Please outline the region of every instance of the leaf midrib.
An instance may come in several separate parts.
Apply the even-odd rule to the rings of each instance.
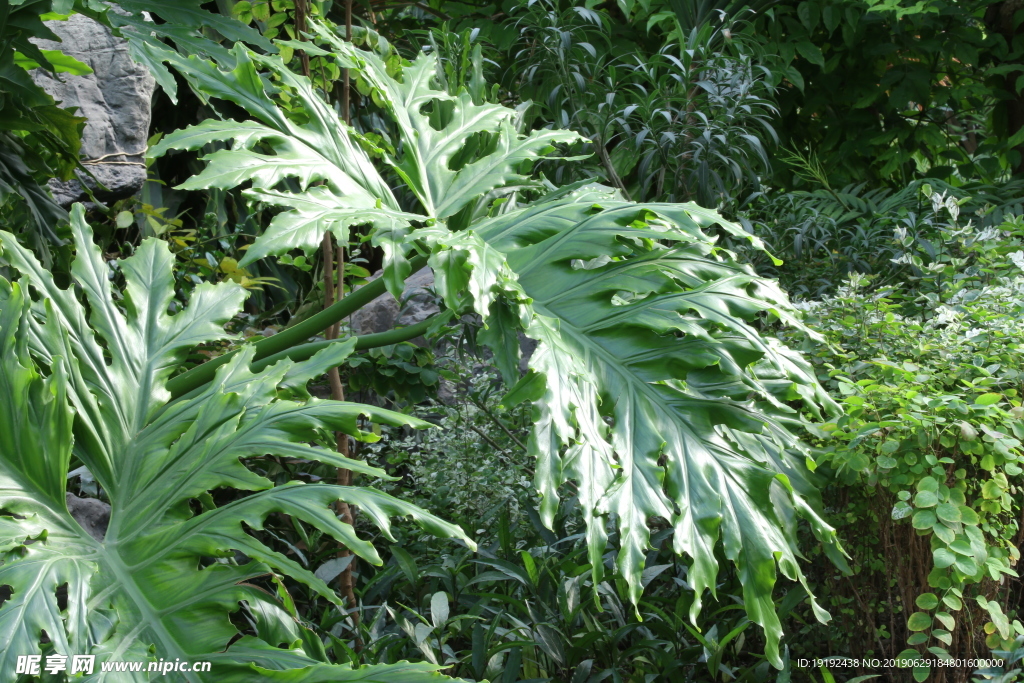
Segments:
[[[157,612],[145,597],[145,593],[134,580],[133,575],[117,551],[118,541],[115,539],[108,544],[105,540],[103,548],[107,566],[114,575],[118,586],[125,596],[135,604],[141,616],[136,627],[122,639],[118,647],[108,658],[114,660],[120,657],[143,631],[150,630],[163,646],[166,660],[175,657],[188,658],[187,653],[170,634],[164,626]],[[198,679],[189,674],[188,680],[198,683]]]
[[[652,406],[657,410],[671,423],[677,425],[679,430],[694,440],[701,441],[700,437],[687,428],[685,421],[681,420],[677,410],[666,404],[664,397],[654,389],[654,385],[638,378],[629,370],[629,366],[587,335],[585,330],[580,329],[564,317],[553,315],[542,306],[538,306],[538,312],[559,321],[559,331],[569,336],[577,345],[588,350],[609,368],[625,380],[625,384],[632,387],[635,392],[643,395]],[[691,397],[683,395],[687,399],[727,405],[746,411],[744,407],[731,400]],[[631,457],[631,463],[636,461]],[[633,464],[632,469],[638,469]]]

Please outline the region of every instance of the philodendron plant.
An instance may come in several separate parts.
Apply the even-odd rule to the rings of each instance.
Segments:
[[[184,183],[183,188],[233,188],[247,182],[249,200],[280,211],[247,252],[242,264],[295,249],[314,250],[328,230],[346,244],[351,226],[367,226],[385,256],[383,277],[288,332],[257,343],[256,356],[310,352],[327,343],[288,351],[386,289],[398,297],[410,272],[429,265],[444,308],[443,319],[475,312],[486,324],[482,335],[511,389],[507,401],[531,400],[535,422],[528,447],[537,460],[536,483],[542,495],[541,517],[552,521],[562,483],[574,480],[585,516],[594,580],[602,578],[609,520],[619,529],[616,570],[627,581],[630,599],[639,600],[651,519],[660,517],[674,528],[674,549],[692,559],[688,579],[697,596],[691,612],[695,618],[706,590],[713,594],[718,570],[717,543],[742,577],[745,610],[765,630],[768,658],[778,667],[781,627],[771,597],[778,567],[790,579],[805,582],[797,562],[796,521],[803,518],[837,563],[844,564],[833,530],[817,514],[818,495],[808,473],[809,453],[791,432],[797,413],[790,403],[802,401],[813,410],[837,410],[801,357],[756,331],[757,320],[768,319],[799,325],[783,292],[718,246],[705,230],[716,227],[762,246],[741,228],[696,205],[636,205],[597,185],[552,191],[527,206],[517,203],[518,190],[541,187],[528,171],[536,161],[579,135],[558,129],[519,133],[516,110],[478,100],[464,88],[451,93],[439,87],[436,56],[424,54],[407,63],[355,48],[314,22],[307,41],[285,44],[331,60],[346,70],[388,124],[372,139],[346,124],[306,78],[291,72],[280,59],[236,45],[229,67],[168,52],[162,55],[203,97],[231,101],[249,114],[249,120],[210,120],[167,136],[151,152],[155,157],[176,150],[210,149],[204,170]],[[172,391],[187,392],[209,380],[216,364],[210,362],[173,380]],[[519,330],[540,342],[524,377],[518,374]]]
[[[276,511],[316,525],[371,562],[378,556],[328,509],[335,499],[355,504],[386,532],[389,515],[408,516],[438,535],[465,539],[460,530],[410,506],[367,489],[310,484],[273,485],[244,466],[245,458],[270,453],[306,458],[380,476],[378,471],[306,443],[333,429],[357,435],[356,415],[391,424],[414,424],[406,417],[362,406],[312,401],[301,386],[357,349],[409,339],[465,313],[477,313],[486,326],[481,335],[511,388],[507,401],[532,400],[535,423],[528,447],[535,457],[542,519],[553,520],[562,483],[574,481],[585,517],[593,576],[602,579],[609,523],[618,527],[617,569],[638,601],[653,517],[672,525],[676,552],[689,556],[694,618],[717,577],[716,545],[742,576],[745,610],[765,630],[768,658],[779,667],[781,627],[771,598],[777,572],[804,583],[797,560],[796,523],[802,518],[838,563],[843,559],[833,531],[816,512],[820,502],[808,472],[808,452],[790,430],[797,422],[793,402],[835,410],[802,358],[756,331],[762,318],[799,324],[780,290],[715,244],[712,227],[748,238],[740,228],[695,205],[637,205],[597,185],[563,189],[524,206],[515,201],[517,189],[539,186],[527,169],[559,143],[578,139],[568,131],[517,132],[515,110],[435,88],[436,58],[425,55],[402,65],[351,46],[314,24],[316,43],[289,44],[338,61],[390,120],[389,137],[379,145],[344,123],[305,78],[289,71],[280,59],[236,45],[226,66],[145,45],[150,57],[175,67],[198,94],[239,104],[251,120],[211,120],[168,136],[151,153],[220,145],[185,188],[233,188],[247,182],[250,200],[280,211],[247,252],[245,262],[319,245],[327,229],[346,242],[351,226],[368,226],[385,256],[384,276],[308,320],[174,377],[170,374],[191,346],[225,336],[222,327],[241,304],[242,291],[229,284],[199,286],[186,310],[169,317],[171,256],[159,242],[147,241],[121,267],[126,285],[122,306],[112,299],[107,269],[78,210],[73,214],[78,255],[73,272],[87,305],[60,288],[10,235],[2,234],[4,258],[21,277],[0,289],[0,395],[14,398],[0,408],[0,525],[5,553],[0,580],[12,593],[0,609],[0,681],[14,670],[9,658],[46,649],[95,652],[113,658],[209,659],[220,664],[215,678],[263,676],[263,680],[408,680],[433,675],[426,664],[352,670],[316,662],[317,640],[246,580],[268,572],[285,573],[339,602],[327,585],[246,533]],[[367,337],[307,343],[312,337],[386,290],[400,296],[406,276],[422,267],[431,267],[445,309],[432,321]],[[70,459],[87,466],[112,501],[111,525],[102,540],[92,539],[68,515],[63,496]],[[227,616],[246,603],[266,636],[238,636]],[[524,377],[518,374],[519,330],[540,342]],[[225,486],[253,493],[218,508],[208,493]],[[66,585],[66,608],[55,596]]]
[[[365,440],[374,438],[356,427],[361,416],[383,424],[425,426],[412,418],[368,406],[311,399],[304,384],[351,354],[354,341],[331,345],[305,360],[253,363],[249,347],[221,366],[210,383],[174,400],[165,387],[169,376],[196,344],[228,338],[223,325],[239,311],[246,292],[233,283],[199,285],[185,309],[171,317],[173,256],[164,242],[150,238],[118,266],[126,284],[116,303],[107,265],[77,205],[71,223],[78,254],[73,264],[74,289],[62,289],[13,235],[0,231],[0,259],[18,273],[12,282],[0,277],[0,584],[11,592],[0,608],[0,681],[15,681],[18,655],[96,655],[100,661],[210,661],[209,681],[437,681],[433,666],[413,664],[353,669],[318,661],[319,641],[251,580],[276,573],[289,575],[341,607],[336,593],[310,571],[262,543],[246,529],[260,529],[268,515],[285,514],[322,529],[366,561],[380,563],[376,550],[336,516],[330,505],[339,499],[356,505],[387,535],[391,516],[409,516],[427,531],[472,543],[461,530],[412,505],[367,488],[293,482],[278,486],[246,465],[247,459],[269,455],[302,458],[381,476],[385,473],[313,444],[337,430]],[[64,491],[72,463],[86,466],[111,503],[109,525],[101,537],[93,537],[70,515]],[[228,617],[244,603],[258,634],[241,637]],[[102,673],[97,663],[92,680],[149,680],[150,673]],[[210,494],[215,488],[249,492],[219,506]],[[199,674],[176,672],[185,680],[200,681]]]

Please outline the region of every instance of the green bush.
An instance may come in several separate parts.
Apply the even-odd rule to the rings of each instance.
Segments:
[[[533,461],[525,449],[529,426],[529,410],[524,405],[505,411],[498,403],[504,391],[496,369],[481,365],[476,373],[464,363],[453,363],[445,373],[455,380],[452,389],[459,399],[450,403],[431,401],[410,408],[413,415],[442,427],[420,433],[413,430],[382,428],[381,440],[364,448],[364,457],[371,462],[386,464],[391,472],[401,477],[398,481],[375,482],[384,490],[408,501],[417,501],[427,509],[439,511],[485,543],[497,541],[498,522],[504,512],[513,528],[529,525],[527,517],[539,501],[533,485]],[[430,556],[435,545],[420,537],[416,549]]]
[[[463,526],[482,548],[478,556],[409,529],[395,528],[398,542],[384,568],[360,565],[358,587],[365,617],[360,630],[366,649],[356,656],[375,663],[420,659],[449,666],[449,675],[501,683],[533,679],[557,681],[617,680],[630,681],[724,680],[745,675],[752,681],[769,681],[775,677],[763,653],[763,639],[742,612],[742,587],[735,571],[724,571],[716,587],[718,599],[694,626],[687,619],[695,595],[687,580],[688,567],[671,553],[671,530],[655,524],[644,577],[646,592],[634,610],[622,601],[627,591],[622,579],[592,582],[575,487],[566,485],[558,493],[570,502],[555,520],[553,532],[544,527],[536,511],[538,497],[531,483],[534,463],[524,448],[530,416],[523,406],[507,408],[500,404],[504,390],[494,368],[467,358],[446,357],[439,351],[438,366],[451,384],[448,402],[430,401],[407,408],[414,417],[437,424],[441,429],[416,431],[381,426],[381,441],[363,446],[362,457],[401,477],[397,480],[375,480],[369,484],[405,501],[446,516]],[[807,596],[797,585],[775,597],[775,607],[783,616]],[[336,627],[334,635],[351,638],[350,624]],[[614,526],[609,528],[611,548],[619,545]],[[611,569],[613,549],[602,558]],[[367,522],[359,530],[374,533]],[[442,350],[456,345],[441,343]]]
[[[975,657],[986,657],[989,648],[1008,649],[1024,628],[1011,609],[1018,588],[1006,582],[1019,558],[1021,506],[1024,366],[1024,250],[1024,220],[1008,217],[1000,225],[979,230],[960,221],[958,202],[924,187],[931,211],[918,225],[928,227],[928,233],[896,228],[894,264],[910,270],[905,283],[874,289],[872,276],[853,274],[835,296],[802,305],[811,326],[828,339],[813,360],[824,385],[845,404],[845,416],[815,425],[824,453],[820,468],[835,477],[825,500],[831,502],[830,516],[853,557],[854,576],[844,579],[827,570],[818,573],[837,619],[828,639],[852,656]],[[923,660],[913,674],[921,681],[929,674]],[[810,340],[796,332],[788,339],[808,344]],[[821,642],[807,643],[810,654]]]
[[[872,284],[876,288],[884,284],[894,285],[904,280],[908,268],[892,264],[901,247],[892,240],[893,231],[901,228],[933,241],[938,231],[933,213],[929,212],[930,200],[922,190],[934,186],[947,195],[955,197],[965,215],[969,214],[980,227],[998,227],[1008,216],[1022,214],[1022,181],[1016,181],[995,185],[973,182],[956,187],[935,179],[915,181],[895,192],[883,187],[869,187],[864,183],[833,189],[816,157],[794,154],[785,158],[807,182],[820,189],[761,194],[744,206],[738,217],[744,228],[764,241],[770,253],[784,262],[777,264],[765,253],[737,243],[732,247],[744,254],[760,273],[778,278],[783,288],[796,298],[817,298],[833,294],[850,273],[877,274]]]
[[[458,552],[439,557],[419,544],[391,548],[392,556],[384,568],[367,567],[359,589],[365,617],[362,627],[365,661],[388,663],[405,659],[421,659],[450,667],[445,673],[471,680],[511,683],[522,681],[642,681],[662,683],[690,680],[745,680],[766,683],[776,677],[763,653],[763,636],[743,613],[741,584],[735,572],[723,572],[717,587],[718,599],[692,626],[687,615],[695,597],[687,582],[689,568],[671,552],[671,534],[664,529],[654,534],[649,566],[644,575],[645,593],[634,609],[621,597],[629,593],[623,580],[593,582],[583,533],[573,533],[580,515],[573,501],[557,519],[553,531],[545,528],[535,514],[518,527],[511,523],[507,508],[496,519],[496,540],[481,548],[480,555]],[[781,615],[807,595],[798,585],[775,602]],[[610,567],[611,552],[604,559]]]

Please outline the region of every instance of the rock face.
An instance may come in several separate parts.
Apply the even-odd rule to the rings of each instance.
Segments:
[[[82,76],[63,74],[54,75],[42,69],[32,71],[32,79],[63,107],[78,107],[78,115],[87,118],[81,152],[83,163],[107,190],[102,190],[89,178],[83,179],[101,200],[110,201],[131,196],[140,190],[146,179],[146,170],[144,162],[151,116],[151,100],[156,84],[147,68],[131,60],[127,42],[112,35],[106,27],[84,16],[75,14],[65,21],[47,21],[47,26],[62,39],[61,43],[38,40],[39,48],[59,50],[90,66],[94,73]],[[56,200],[64,207],[87,197],[78,179],[65,182],[51,181],[50,186]]]
[[[432,290],[434,279],[432,271],[427,267],[407,278],[401,306],[390,293],[383,294],[353,314],[351,320],[352,330],[355,335],[364,335],[389,331],[397,325],[406,326],[418,323],[440,311],[437,300]],[[371,279],[379,278],[381,274],[379,270]]]
[[[111,509],[110,505],[100,500],[88,498],[80,498],[69,491],[66,495],[66,500],[69,511],[74,519],[94,538],[99,541],[103,541],[109,522]]]
[[[434,279],[432,271],[427,267],[407,278],[402,307],[389,292],[381,295],[353,314],[351,321],[353,335],[364,335],[389,331],[396,326],[408,326],[422,321],[440,311],[438,301],[433,291]],[[538,343],[520,332],[518,333],[521,356],[519,365],[520,373],[525,374],[528,369],[528,363]],[[418,344],[426,343],[421,336],[413,341]],[[370,278],[375,279],[381,276],[380,270]]]

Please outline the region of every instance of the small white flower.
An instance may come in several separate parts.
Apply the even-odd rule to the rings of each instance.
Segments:
[[[943,207],[945,203],[945,190],[942,194],[936,193],[932,194],[931,199],[933,210],[937,214]]]
[[[951,196],[946,198],[945,203],[945,207],[949,212],[954,222],[956,221],[959,215],[960,210],[959,206],[954,197]]]
[[[1002,231],[996,228],[988,227],[978,233],[975,239],[976,241],[981,242],[989,241],[1001,237]]]
[[[1013,263],[1015,265],[1022,270],[1024,270],[1024,251],[1019,250],[1008,255],[1009,258]]]

